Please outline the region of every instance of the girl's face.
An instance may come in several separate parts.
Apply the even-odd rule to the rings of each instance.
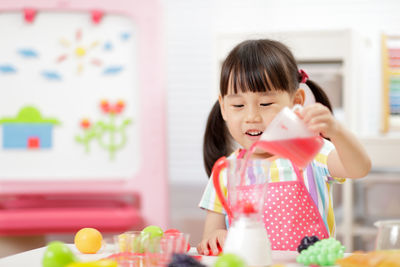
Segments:
[[[254,92],[238,92],[236,95],[230,87],[228,93],[225,97],[220,96],[219,99],[222,115],[227,125],[229,131],[234,140],[244,148],[248,150],[254,142],[258,141],[262,133],[279,111],[286,106],[291,107],[295,104],[303,104],[304,100],[304,92],[301,88],[293,95],[283,91]],[[257,149],[253,155],[255,157],[268,157],[272,155]]]

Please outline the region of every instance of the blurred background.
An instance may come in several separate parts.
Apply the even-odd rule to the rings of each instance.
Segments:
[[[159,8],[157,23],[160,30],[157,46],[161,59],[165,93],[165,143],[166,173],[168,190],[167,205],[168,228],[175,228],[191,234],[191,245],[195,246],[201,239],[205,212],[197,207],[208,178],[204,170],[202,155],[202,142],[207,116],[218,95],[219,70],[221,63],[231,48],[241,41],[250,38],[271,38],[281,41],[292,50],[301,68],[305,69],[311,79],[319,83],[325,90],[333,103],[335,116],[359,137],[367,149],[373,161],[373,169],[367,178],[333,186],[337,227],[337,238],[341,240],[349,251],[373,249],[376,230],[373,224],[377,220],[399,218],[400,161],[397,152],[400,148],[399,97],[399,80],[400,22],[398,15],[400,5],[399,1],[353,0],[346,1],[284,0],[280,1],[258,0],[241,1],[237,0],[164,0],[152,2]],[[50,233],[44,236],[0,236],[0,250],[4,255],[42,246],[50,239],[62,239],[71,242],[73,234]]]

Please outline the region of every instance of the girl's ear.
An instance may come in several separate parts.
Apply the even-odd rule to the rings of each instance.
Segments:
[[[293,101],[294,106],[296,104],[304,105],[305,99],[305,93],[304,89],[300,88],[295,92],[294,96]]]
[[[222,97],[220,94],[218,98],[219,103],[222,116],[225,121],[226,121],[225,110],[224,102]]]

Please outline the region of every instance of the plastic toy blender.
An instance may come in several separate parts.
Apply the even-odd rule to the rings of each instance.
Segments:
[[[249,266],[266,266],[271,264],[271,247],[265,227],[262,221],[262,214],[264,202],[264,196],[267,190],[269,170],[269,161],[261,160],[250,160],[246,162],[244,159],[235,159],[229,160],[222,156],[215,164],[213,168],[213,182],[217,195],[226,211],[228,215],[230,225],[225,243],[223,249],[224,253],[233,253],[239,255],[246,261]],[[227,199],[223,196],[220,183],[220,172],[226,172],[227,182]]]
[[[257,142],[252,146],[251,151],[257,148],[263,149],[273,154],[281,157],[290,159],[294,164],[300,168],[305,168],[307,165],[315,156],[319,151],[323,145],[323,138],[317,134],[311,132],[294,111],[303,108],[299,105],[295,105],[293,109],[289,109],[288,107],[283,108],[274,118],[270,123]]]

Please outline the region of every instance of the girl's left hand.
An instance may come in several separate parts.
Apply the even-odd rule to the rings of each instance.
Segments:
[[[315,103],[305,107],[301,110],[299,115],[303,118],[303,120],[311,131],[317,133],[321,133],[324,137],[328,138],[332,138],[337,132],[339,128],[339,122],[335,119],[333,115],[327,107],[319,103]]]

